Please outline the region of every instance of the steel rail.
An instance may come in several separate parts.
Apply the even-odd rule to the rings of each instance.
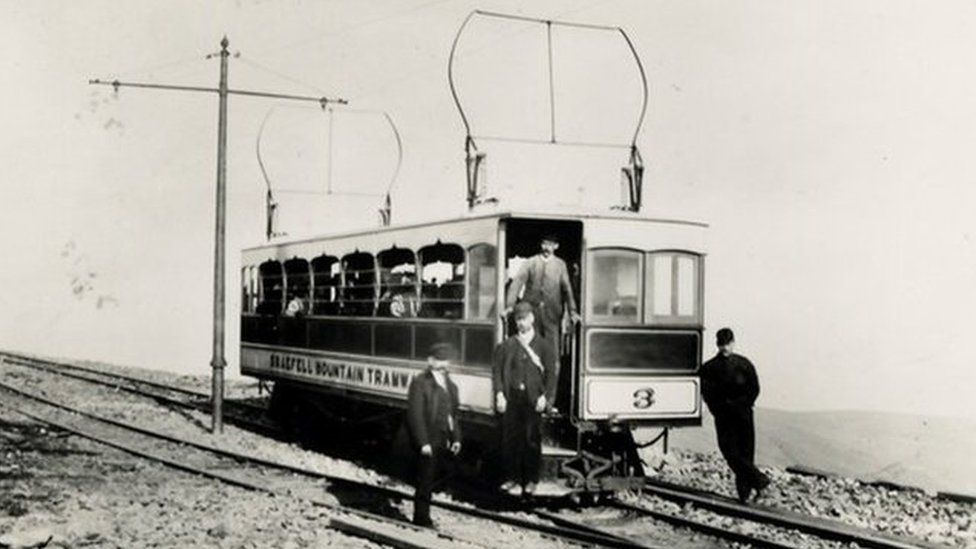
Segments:
[[[785,544],[754,535],[721,528],[717,526],[677,515],[649,509],[618,501],[613,501],[610,505],[623,510],[651,517],[676,526],[690,529],[738,543],[745,543],[752,547],[767,549],[794,549],[793,545]]]
[[[248,462],[355,488],[374,492],[391,498],[412,499],[413,494],[406,490],[396,488],[379,486],[361,481],[331,474],[217,447],[196,441],[145,428],[81,410],[29,392],[0,381],[0,389],[13,393],[20,396],[100,422],[143,435],[209,452],[214,454],[244,462]],[[627,549],[647,549],[647,545],[637,543],[608,532],[593,528],[584,529],[553,526],[508,515],[467,506],[437,498],[431,504],[449,511],[529,530],[567,542]]]
[[[207,411],[210,395],[196,391],[130,376],[108,372],[73,364],[58,362],[2,351],[0,357],[11,364],[34,369],[123,391],[155,400],[161,403],[192,409]],[[267,434],[277,432],[274,427],[266,423],[249,419],[243,415],[233,414],[229,419],[237,425]],[[183,400],[155,392],[146,391],[137,387],[127,386],[117,381],[111,381],[111,378],[124,382],[144,385],[160,391],[167,391],[202,400],[193,401]],[[246,409],[252,413],[258,412],[265,413],[265,408],[258,405],[229,401],[232,406]],[[89,374],[103,376],[110,379],[98,379],[66,370],[75,370]]]
[[[399,530],[401,535],[394,538],[387,536],[383,540],[389,545],[406,549],[425,549],[432,546],[450,547],[459,546],[475,546],[471,542],[445,534],[431,531],[369,512],[328,502],[314,497],[302,496],[298,497],[285,490],[276,489],[265,482],[236,477],[217,469],[196,466],[160,454],[158,450],[147,450],[102,434],[95,433],[10,404],[4,401],[0,405],[26,417],[64,431],[151,461],[157,462],[175,469],[212,479],[231,485],[280,497],[289,497],[299,499],[344,515],[367,521],[393,526]],[[50,406],[96,421],[104,421],[92,415],[53,402]],[[41,399],[0,382],[0,386],[24,397],[48,404]],[[143,429],[142,435],[149,439],[167,440]],[[375,529],[368,528],[368,523],[359,522],[360,533],[366,534]],[[349,530],[347,522],[335,526],[337,530]],[[139,432],[123,426],[128,431]],[[119,422],[103,422],[109,424],[114,424]],[[443,544],[436,543],[443,540]]]
[[[757,522],[779,526],[846,543],[856,543],[861,546],[883,549],[914,549],[919,547],[941,549],[945,546],[918,539],[893,535],[855,526],[841,522],[768,507],[742,504],[729,498],[671,483],[648,479],[644,487],[644,492],[685,505],[689,504],[718,513]]]

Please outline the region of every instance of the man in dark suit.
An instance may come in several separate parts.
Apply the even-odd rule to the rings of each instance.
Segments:
[[[576,323],[580,320],[566,263],[554,254],[559,247],[558,238],[551,233],[542,238],[539,253],[526,260],[514,277],[507,291],[505,315],[511,312],[524,286],[522,301],[532,305],[537,333],[547,339],[558,357],[558,352],[564,308],[568,309],[572,321]]]
[[[430,515],[431,496],[435,486],[446,478],[446,470],[461,448],[461,432],[457,417],[459,401],[457,388],[446,371],[447,364],[455,358],[455,352],[451,344],[439,343],[431,346],[428,355],[428,368],[413,378],[408,390],[407,426],[413,451],[417,453],[414,510],[413,523],[423,526],[433,526]]]
[[[496,410],[501,416],[502,451],[505,480],[501,488],[515,495],[521,486],[523,495],[531,495],[535,490],[541,468],[541,415],[553,401],[557,381],[556,359],[552,345],[536,332],[532,306],[525,302],[516,304],[513,313],[518,334],[508,338],[495,348],[493,363],[493,384]]]
[[[740,501],[745,503],[754,489],[757,494],[769,485],[770,479],[754,465],[755,435],[753,417],[753,406],[760,390],[755,368],[748,359],[733,352],[735,340],[731,329],[723,328],[716,333],[716,342],[720,352],[702,366],[700,372],[702,396],[714,417],[719,449],[734,474],[737,493]]]

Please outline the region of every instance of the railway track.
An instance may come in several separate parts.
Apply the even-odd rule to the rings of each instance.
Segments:
[[[78,435],[169,466],[246,488],[268,492],[287,497],[301,497],[315,504],[358,517],[367,522],[366,526],[340,518],[335,522],[338,528],[353,532],[358,528],[368,532],[369,521],[393,523],[411,537],[426,535],[425,543],[431,543],[440,535],[426,529],[419,529],[403,521],[346,507],[365,504],[382,507],[387,501],[413,498],[410,491],[376,485],[225,449],[112,419],[71,407],[1,381],[0,390],[13,398],[4,398],[2,405],[58,429]],[[525,519],[513,514],[499,513],[438,499],[432,504],[451,513],[525,529],[567,544],[623,548],[628,549],[653,547],[594,529],[584,530]],[[382,542],[400,547],[433,547],[438,545],[413,544],[411,540],[400,546],[387,536]],[[479,546],[466,540],[450,538],[450,547]],[[309,482],[314,482],[313,494],[308,495]],[[169,448],[159,451],[160,444]]]
[[[901,549],[912,547],[936,548],[941,546],[914,539],[901,538],[833,521],[771,508],[743,505],[728,498],[662,482],[649,481],[644,489],[647,494],[683,505],[690,505],[724,517],[733,517],[755,523],[771,525],[823,539],[866,547]],[[612,547],[654,547],[644,536],[623,532],[619,528],[596,526],[593,522],[563,513],[533,510],[541,522],[437,499],[432,504],[445,510],[531,530],[571,542]],[[190,390],[128,376],[4,352],[0,356],[11,363],[58,375],[120,389],[172,405],[199,409],[208,395]],[[364,491],[388,498],[403,499],[413,497],[409,491],[377,485],[249,456],[148,430],[78,410],[70,409],[89,418],[196,449],[219,454],[228,459],[254,463],[325,481],[347,489]],[[611,501],[604,507],[616,510],[620,514],[616,519],[603,517],[603,522],[625,522],[640,518],[694,531],[732,542],[773,549],[796,546],[749,532],[736,531],[704,521],[621,501]],[[227,420],[246,428],[266,431],[274,427],[253,418],[258,408],[250,404],[245,411],[234,411]],[[0,383],[0,387],[45,404],[66,409],[63,405]]]
[[[854,526],[841,522],[779,509],[752,504],[746,505],[727,497],[684,487],[676,484],[648,479],[644,488],[645,493],[675,502],[682,505],[690,505],[725,515],[760,523],[778,526],[847,544],[855,543],[859,546],[883,549],[908,549],[921,547],[932,549],[937,549],[945,547],[922,540],[892,535]],[[626,505],[627,509],[642,512],[646,510],[634,505]],[[620,501],[614,505],[624,506]]]
[[[75,364],[42,359],[21,354],[2,351],[0,357],[3,361],[18,365],[48,372],[61,376],[88,382],[152,399],[164,405],[206,411],[210,411],[210,394],[118,373],[104,371]],[[224,411],[227,421],[245,429],[280,438],[281,433],[276,424],[266,419],[266,407],[252,403],[230,399],[225,401]]]
[[[259,461],[234,458],[220,453],[207,451],[199,446],[188,446],[145,430],[131,429],[120,424],[95,419],[90,416],[44,402],[3,384],[6,394],[0,405],[28,418],[64,432],[70,433],[179,470],[250,490],[268,493],[276,496],[297,498],[330,511],[329,527],[386,545],[408,549],[463,547],[467,549],[480,546],[462,539],[403,523],[375,513],[338,504],[325,483],[310,484],[306,480]]]

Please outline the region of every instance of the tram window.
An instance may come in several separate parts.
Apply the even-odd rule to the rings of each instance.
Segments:
[[[334,256],[322,255],[313,259],[311,263],[313,275],[313,290],[312,313],[320,315],[337,315],[339,311],[339,292],[341,285],[341,271],[339,259]]]
[[[301,258],[293,258],[284,263],[285,276],[287,292],[284,314],[288,316],[300,316],[308,313],[311,299],[311,273],[308,261]]]
[[[342,271],[341,314],[352,316],[370,316],[374,314],[376,299],[376,270],[375,259],[371,254],[364,252],[356,252],[342,257]]]
[[[596,321],[640,322],[641,286],[641,254],[636,251],[617,249],[592,250],[590,257],[590,276],[591,285],[588,314]]]
[[[378,311],[378,315],[390,317],[414,317],[418,315],[419,306],[417,295],[416,260],[412,250],[394,247],[377,254],[381,284]]]
[[[421,316],[436,318],[449,318],[456,319],[463,317],[464,301],[464,271],[465,253],[463,248],[457,244],[437,244],[420,248],[419,253],[421,265]]]
[[[673,324],[700,323],[700,256],[681,252],[650,252],[648,256],[648,298],[646,323]]]
[[[496,249],[494,245],[485,243],[472,246],[468,252],[468,279],[467,283],[468,289],[467,293],[468,299],[468,319],[493,319],[496,294]]]
[[[283,287],[284,280],[282,267],[281,263],[274,261],[266,261],[259,266],[259,275],[260,301],[256,309],[257,314],[265,314],[276,315],[281,313],[283,305],[284,290]]]

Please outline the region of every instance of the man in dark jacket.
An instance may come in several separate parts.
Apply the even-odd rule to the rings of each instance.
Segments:
[[[515,306],[514,311],[517,333],[497,346],[494,353],[493,384],[496,411],[501,415],[502,452],[505,480],[502,489],[514,495],[521,486],[523,495],[531,495],[535,490],[541,468],[541,413],[551,406],[555,393],[557,377],[555,352],[552,345],[535,331],[532,306],[524,301]]]
[[[759,393],[759,383],[754,366],[747,358],[734,353],[734,335],[731,329],[723,328],[716,333],[719,353],[703,365],[700,372],[702,396],[714,417],[718,443],[721,452],[735,476],[736,489],[740,501],[745,503],[754,489],[758,493],[767,487],[771,480],[754,465],[755,435],[753,417],[753,405]]]
[[[506,304],[505,315],[511,311],[524,287],[521,300],[532,305],[536,331],[552,345],[557,355],[561,336],[561,330],[564,308],[568,310],[572,322],[579,322],[580,318],[576,305],[566,263],[554,253],[559,249],[558,237],[553,234],[546,234],[540,242],[540,252],[527,260],[521,265],[506,293]]]
[[[459,401],[457,388],[448,375],[446,367],[455,356],[453,347],[449,344],[439,343],[431,346],[428,355],[428,368],[413,378],[408,390],[407,426],[413,451],[417,453],[415,493],[413,523],[423,526],[433,526],[430,515],[431,496],[435,486],[444,480],[446,467],[461,450],[461,432],[457,417]]]

